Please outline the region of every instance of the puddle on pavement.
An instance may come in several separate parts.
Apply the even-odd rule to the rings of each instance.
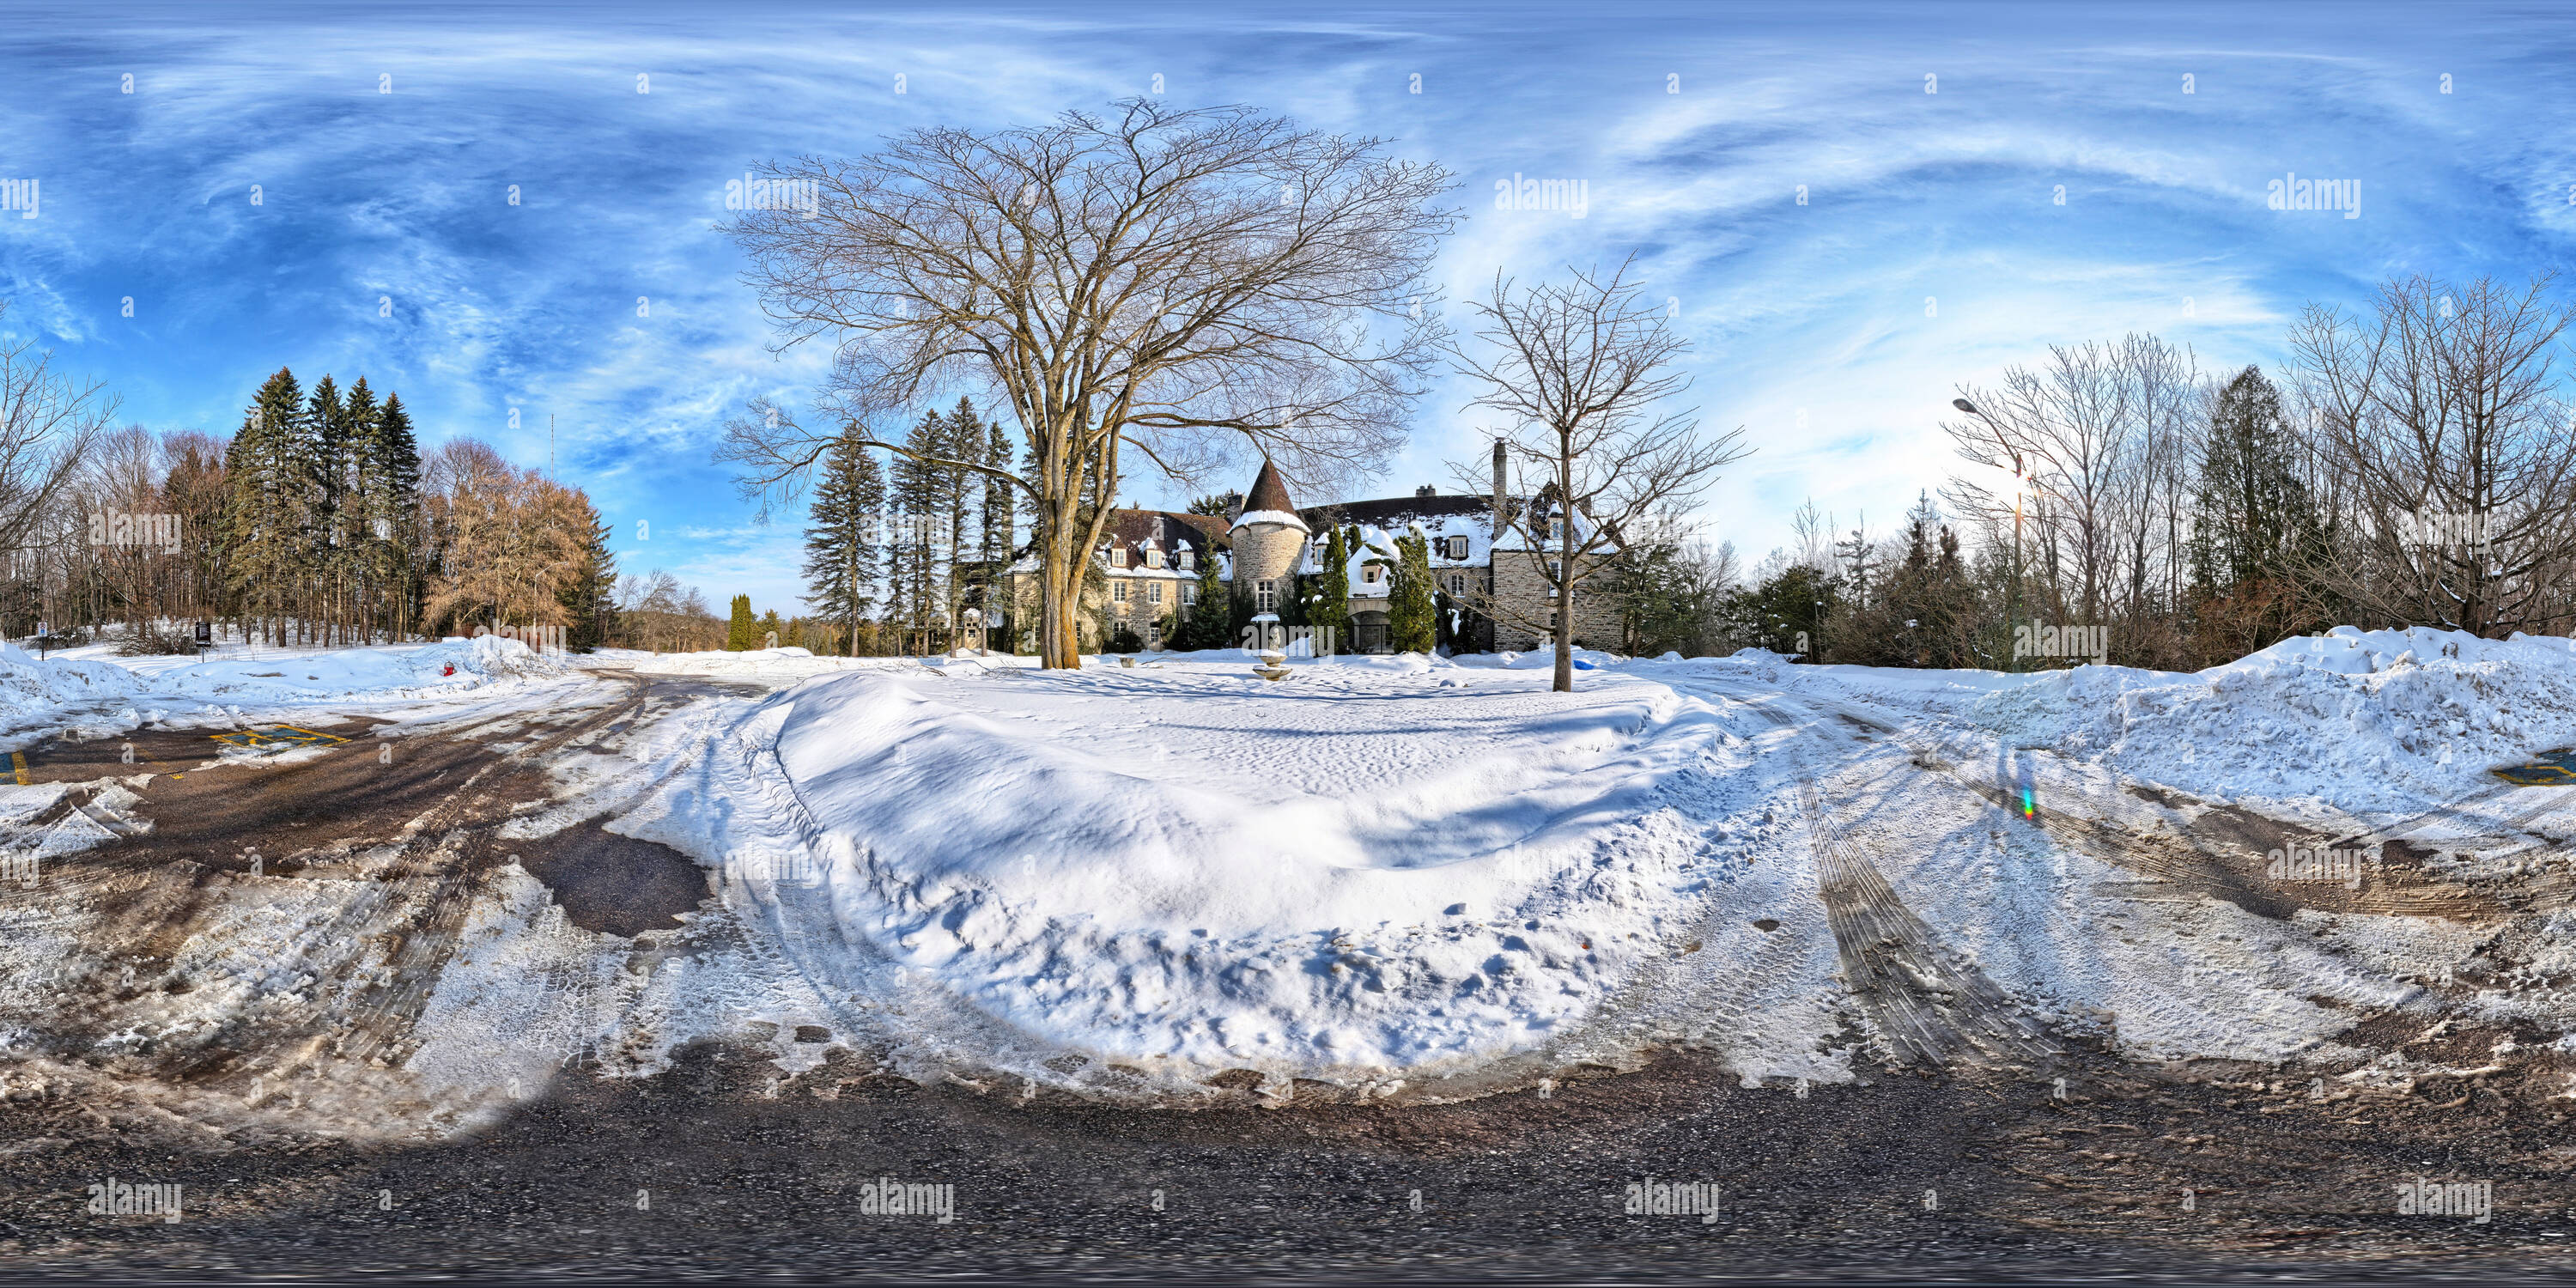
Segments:
[[[631,937],[647,931],[679,928],[677,914],[695,911],[711,893],[706,870],[676,850],[660,844],[608,833],[595,820],[540,840],[511,842],[522,867],[550,888],[570,923],[588,931]]]

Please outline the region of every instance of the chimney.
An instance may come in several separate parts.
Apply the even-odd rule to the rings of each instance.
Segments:
[[[1506,452],[1503,440],[1498,437],[1492,451],[1493,523],[1493,539],[1499,541],[1508,522],[1505,497]]]
[[[1436,488],[1432,485],[1423,485],[1418,487],[1415,496],[1419,498],[1429,498],[1436,495]]]

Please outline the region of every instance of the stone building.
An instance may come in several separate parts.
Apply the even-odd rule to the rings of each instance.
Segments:
[[[1441,494],[1426,485],[1408,497],[1356,500],[1303,508],[1296,506],[1275,466],[1266,461],[1230,519],[1136,508],[1113,511],[1105,542],[1094,554],[1110,588],[1105,603],[1083,605],[1084,649],[1100,648],[1098,620],[1112,633],[1122,622],[1154,647],[1162,642],[1155,628],[1166,618],[1176,621],[1194,609],[1201,561],[1219,558],[1225,583],[1243,586],[1253,612],[1281,612],[1299,577],[1320,577],[1330,527],[1358,528],[1361,540],[1344,567],[1354,638],[1335,645],[1340,651],[1387,652],[1396,537],[1418,529],[1427,537],[1434,581],[1461,651],[1526,650],[1543,645],[1556,608],[1543,553],[1533,553],[1517,527],[1498,532],[1497,507],[1516,516],[1537,505],[1538,523],[1552,538],[1565,517],[1548,515],[1549,498],[1506,497],[1499,451],[1491,495]],[[1598,578],[1576,594],[1575,642],[1587,647],[1614,648],[1621,638],[1617,607]],[[1031,553],[1008,570],[1016,601],[1032,609],[1014,620],[1035,620],[1037,561]],[[1490,617],[1475,610],[1487,605],[1500,610]],[[1579,534],[1590,520],[1575,514]]]

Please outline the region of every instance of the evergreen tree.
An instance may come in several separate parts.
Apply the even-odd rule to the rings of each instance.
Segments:
[[[889,607],[894,626],[916,652],[932,652],[932,630],[941,609],[947,602],[946,584],[955,547],[941,548],[953,535],[949,518],[953,496],[948,469],[900,454],[894,459],[888,495],[898,528],[889,544]],[[936,414],[927,414],[906,436],[906,450],[919,455],[944,456],[950,447],[951,432],[947,420]]]
[[[343,507],[349,474],[347,464],[353,438],[351,413],[332,376],[326,374],[311,388],[306,416],[312,430],[309,442],[314,490],[306,535],[311,553],[312,592],[307,599],[307,614],[313,626],[329,625],[335,633],[346,621],[345,598],[354,568],[350,565],[348,534],[343,532]]]
[[[774,608],[764,612],[755,625],[752,638],[754,647],[768,647],[769,638],[775,635],[782,646],[787,643],[788,627]]]
[[[758,647],[759,635],[748,595],[737,595],[732,601],[726,651],[745,651]]]
[[[570,618],[565,641],[569,651],[592,654],[616,632],[614,593],[616,575],[614,555],[606,547],[613,530],[584,495],[576,493],[577,502],[588,521],[580,568],[558,594]]]
[[[1214,550],[1203,548],[1199,551],[1195,600],[1183,617],[1173,647],[1182,650],[1201,650],[1227,647],[1232,641],[1228,637],[1229,622],[1227,585],[1223,579],[1223,560]]]
[[[1388,613],[1390,644],[1397,651],[1429,654],[1435,649],[1437,631],[1433,576],[1429,558],[1429,540],[1418,528],[1394,539],[1398,555],[1393,572]]]
[[[2188,545],[2194,624],[2205,654],[2222,661],[2258,649],[2314,624],[2301,596],[2304,569],[2323,554],[2320,520],[2298,467],[2297,442],[2283,415],[2278,390],[2252,365],[2224,386],[2213,408],[2202,462],[2192,493],[2193,526]]]
[[[843,628],[845,654],[856,656],[861,622],[876,604],[877,571],[886,558],[879,519],[886,500],[884,477],[872,452],[861,446],[856,430],[844,434],[828,453],[806,532],[804,574],[809,592],[805,601]]]
[[[359,448],[366,569],[373,582],[388,636],[397,641],[416,628],[424,585],[419,552],[426,532],[421,491],[421,464],[413,428],[398,394],[389,394],[370,425],[362,426]]]
[[[230,493],[225,522],[231,551],[228,591],[246,614],[263,625],[269,642],[284,644],[287,620],[303,608],[298,591],[308,584],[311,567],[309,536],[315,486],[311,425],[299,383],[289,370],[282,368],[261,386],[227,452],[226,469]]]
[[[1306,606],[1307,625],[1319,634],[1329,630],[1335,652],[1350,652],[1355,645],[1349,607],[1347,566],[1359,540],[1358,528],[1328,523],[1321,571],[1307,595],[1309,602]]]

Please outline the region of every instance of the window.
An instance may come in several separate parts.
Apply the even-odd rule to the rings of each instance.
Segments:
[[[1147,590],[1147,602],[1151,605],[1159,605],[1163,603],[1164,597],[1164,586],[1160,581],[1149,583]]]
[[[1470,542],[1467,536],[1452,536],[1447,538],[1447,557],[1457,561],[1469,557]]]
[[[1385,573],[1385,565],[1374,563],[1364,565],[1363,575],[1365,587],[1374,588],[1381,584]]]
[[[1551,598],[1559,594],[1559,589],[1562,579],[1562,562],[1558,560],[1549,560],[1548,564],[1549,594]]]
[[[1184,606],[1196,605],[1197,600],[1197,587],[1195,583],[1183,582],[1180,588],[1180,603]]]
[[[1144,550],[1145,566],[1150,569],[1160,569],[1163,565],[1162,551],[1158,547],[1149,546]]]
[[[1112,584],[1112,597],[1114,602],[1122,605],[1128,602],[1128,584],[1122,581]]]
[[[1277,582],[1271,579],[1256,580],[1254,599],[1257,613],[1271,613],[1276,611],[1277,603]]]
[[[1124,568],[1128,566],[1127,550],[1122,546],[1113,546],[1109,553],[1110,566],[1117,568]]]
[[[1445,580],[1445,585],[1448,592],[1453,598],[1463,598],[1466,592],[1467,580],[1465,574],[1449,574]]]
[[[1192,571],[1194,567],[1194,552],[1184,547],[1178,554],[1178,568],[1183,571]]]

